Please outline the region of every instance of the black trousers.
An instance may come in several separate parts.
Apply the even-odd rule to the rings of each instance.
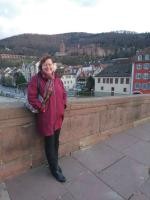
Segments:
[[[55,131],[53,135],[49,136],[45,136],[45,152],[48,163],[51,170],[53,171],[57,170],[58,164],[58,157],[59,141],[60,129],[59,129]]]

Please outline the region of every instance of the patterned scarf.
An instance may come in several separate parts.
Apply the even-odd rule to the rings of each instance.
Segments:
[[[49,98],[53,93],[54,89],[54,74],[50,75],[48,75],[42,72],[42,77],[46,79],[47,79],[47,80],[44,90],[44,104],[46,104]]]

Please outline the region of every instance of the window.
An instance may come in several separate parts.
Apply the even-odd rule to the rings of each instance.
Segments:
[[[120,81],[121,84],[125,83],[124,82],[124,78],[121,78]]]
[[[102,85],[101,90],[104,90],[104,87]]]
[[[109,78],[107,78],[107,83],[109,83]]]
[[[114,83],[113,82],[113,78],[110,78],[110,84]]]
[[[150,63],[146,63],[143,65],[143,69],[148,70],[150,67]]]
[[[129,78],[126,78],[126,84],[129,84]]]
[[[148,84],[144,83],[142,83],[142,89],[145,90],[147,89]]]
[[[100,78],[98,78],[98,83],[100,83]]]
[[[144,73],[143,75],[143,79],[149,79],[149,74],[148,73]]]
[[[142,68],[142,64],[136,64],[136,68],[137,70],[141,70]]]
[[[111,91],[113,92],[114,91],[114,87],[111,87]]]
[[[141,83],[135,83],[135,89],[141,89]]]
[[[145,60],[148,61],[146,60],[150,60],[150,55],[148,54],[145,55]]]
[[[118,78],[115,78],[115,84],[118,84]]]
[[[103,82],[104,84],[106,80],[104,79],[106,78],[103,78]]]
[[[127,88],[123,88],[123,92],[127,92]]]
[[[140,73],[136,73],[136,79],[141,79],[142,78],[142,74]]]
[[[138,55],[138,61],[142,61],[142,55]]]

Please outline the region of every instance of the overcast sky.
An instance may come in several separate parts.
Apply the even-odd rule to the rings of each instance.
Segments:
[[[85,0],[0,0],[0,38],[5,38],[9,36],[25,33],[52,34],[62,33],[69,32],[83,32],[96,33],[113,31],[120,30],[125,30],[139,32],[150,32],[150,0]]]

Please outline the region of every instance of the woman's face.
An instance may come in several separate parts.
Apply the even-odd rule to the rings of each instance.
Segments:
[[[51,59],[47,59],[42,65],[42,71],[46,73],[47,74],[52,74],[54,71],[54,65],[52,60]]]

